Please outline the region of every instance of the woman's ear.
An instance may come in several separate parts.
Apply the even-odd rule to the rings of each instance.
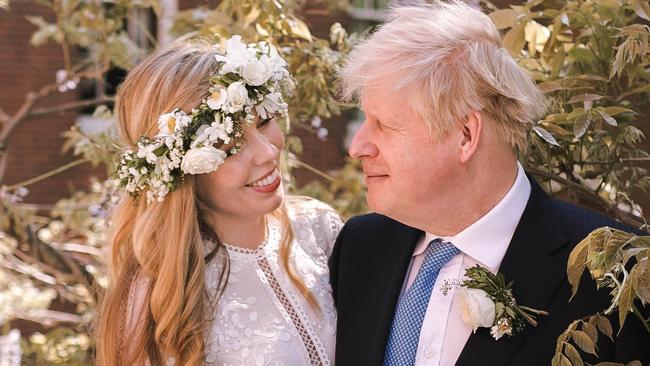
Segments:
[[[470,161],[477,149],[483,130],[483,119],[481,113],[478,111],[471,111],[462,123],[461,128],[462,137],[459,149],[460,149],[460,159],[461,163],[466,163]]]

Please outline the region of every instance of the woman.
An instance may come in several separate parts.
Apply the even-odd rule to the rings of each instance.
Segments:
[[[111,282],[102,307],[98,331],[98,360],[101,365],[205,365],[325,365],[333,362],[336,316],[329,287],[327,260],[341,224],[338,215],[319,201],[304,199],[284,199],[279,167],[284,138],[275,116],[286,114],[285,94],[292,84],[285,63],[274,47],[264,42],[246,45],[237,35],[225,42],[225,52],[210,45],[182,40],[148,58],[131,71],[118,92],[116,106],[121,134],[133,149],[123,154],[118,169],[120,184],[130,194],[123,198],[113,218]]]

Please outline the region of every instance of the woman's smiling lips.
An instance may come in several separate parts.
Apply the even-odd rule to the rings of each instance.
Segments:
[[[245,187],[259,193],[268,193],[273,192],[279,187],[281,182],[281,178],[279,173],[276,168],[263,177],[253,182],[246,185]]]

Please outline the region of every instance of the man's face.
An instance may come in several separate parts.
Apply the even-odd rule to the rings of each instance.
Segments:
[[[361,106],[366,118],[354,137],[349,150],[350,157],[361,159],[368,189],[368,205],[374,211],[405,223],[419,221],[426,215],[434,220],[437,213],[431,212],[432,208],[440,207],[440,213],[447,212],[453,201],[449,196],[454,190],[454,170],[460,167],[456,134],[452,133],[436,142],[430,134],[428,126],[417,113],[412,110],[406,98],[398,98],[381,88],[374,88],[366,91],[361,101]]]

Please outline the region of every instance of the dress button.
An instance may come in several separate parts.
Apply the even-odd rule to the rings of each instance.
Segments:
[[[432,348],[427,348],[425,351],[425,356],[428,358],[432,358],[434,354],[434,352]]]

